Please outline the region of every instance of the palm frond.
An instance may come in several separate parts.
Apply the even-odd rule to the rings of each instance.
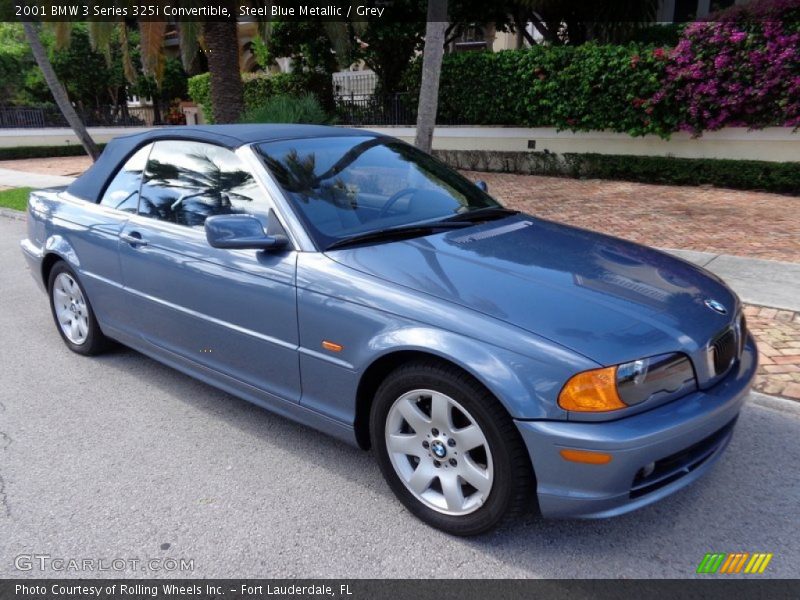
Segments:
[[[177,25],[179,40],[179,44],[182,64],[185,70],[189,70],[199,49],[199,41],[200,29],[199,24],[195,21],[187,21],[179,21]]]
[[[340,68],[344,69],[348,67],[351,62],[352,50],[352,44],[346,21],[324,21],[323,26],[328,37],[335,52],[337,62]]]
[[[165,31],[166,33],[167,23],[162,21],[139,21],[140,39],[140,50],[143,70],[146,75],[153,76],[158,86],[162,83],[164,71],[164,54],[162,49]]]
[[[128,36],[127,31],[127,25],[123,22],[120,27],[120,42],[122,59],[123,71],[126,79],[130,84],[135,84],[138,78],[138,74],[132,60],[130,53]]]
[[[264,19],[260,18],[257,21],[257,28],[259,36],[264,42],[268,42],[271,36],[272,32],[272,22],[268,18]]]
[[[55,48],[58,50],[62,50],[68,47],[71,41],[72,23],[67,21],[44,21],[43,26],[54,35]]]
[[[110,21],[90,21],[88,24],[88,32],[91,46],[93,50],[102,54],[105,58],[108,65],[111,66],[111,44],[113,36],[117,23]]]

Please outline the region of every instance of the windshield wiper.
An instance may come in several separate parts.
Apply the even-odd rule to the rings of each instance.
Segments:
[[[514,215],[519,213],[519,211],[498,206],[494,207],[486,207],[457,214],[442,221],[447,223],[456,222],[468,222],[472,223],[490,221]]]
[[[397,239],[422,236],[431,234],[441,230],[454,229],[458,229],[469,226],[472,223],[460,221],[440,221],[435,223],[410,225],[381,229],[354,235],[337,240],[325,248],[326,251],[351,245],[370,242],[391,241]]]

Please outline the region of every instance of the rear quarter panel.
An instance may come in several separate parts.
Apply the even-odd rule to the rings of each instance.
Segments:
[[[119,233],[127,218],[126,214],[84,201],[60,190],[43,190],[32,193],[29,200],[28,245],[34,247],[44,259],[49,255],[55,255],[69,264],[77,273],[92,302],[98,322],[102,325],[114,323],[122,315],[121,298],[121,278],[118,251]],[[46,285],[40,265],[37,277]]]

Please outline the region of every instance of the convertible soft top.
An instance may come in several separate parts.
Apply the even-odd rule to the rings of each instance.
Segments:
[[[203,125],[159,128],[138,134],[117,137],[110,141],[97,161],[66,189],[69,193],[79,198],[95,203],[99,201],[109,179],[115,175],[120,165],[140,147],[150,142],[162,139],[180,139],[207,142],[233,149],[246,144],[276,140],[340,136],[376,136],[377,134],[366,130],[315,125],[283,124],[234,124],[232,125]]]

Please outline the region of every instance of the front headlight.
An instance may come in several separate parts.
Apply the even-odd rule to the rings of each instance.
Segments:
[[[695,375],[690,361],[687,356],[679,353],[674,353],[650,357],[614,366],[582,372],[570,378],[559,394],[558,405],[565,410],[583,412],[600,412],[618,410],[639,404],[656,396],[671,395],[681,395],[693,389],[695,382]]]

